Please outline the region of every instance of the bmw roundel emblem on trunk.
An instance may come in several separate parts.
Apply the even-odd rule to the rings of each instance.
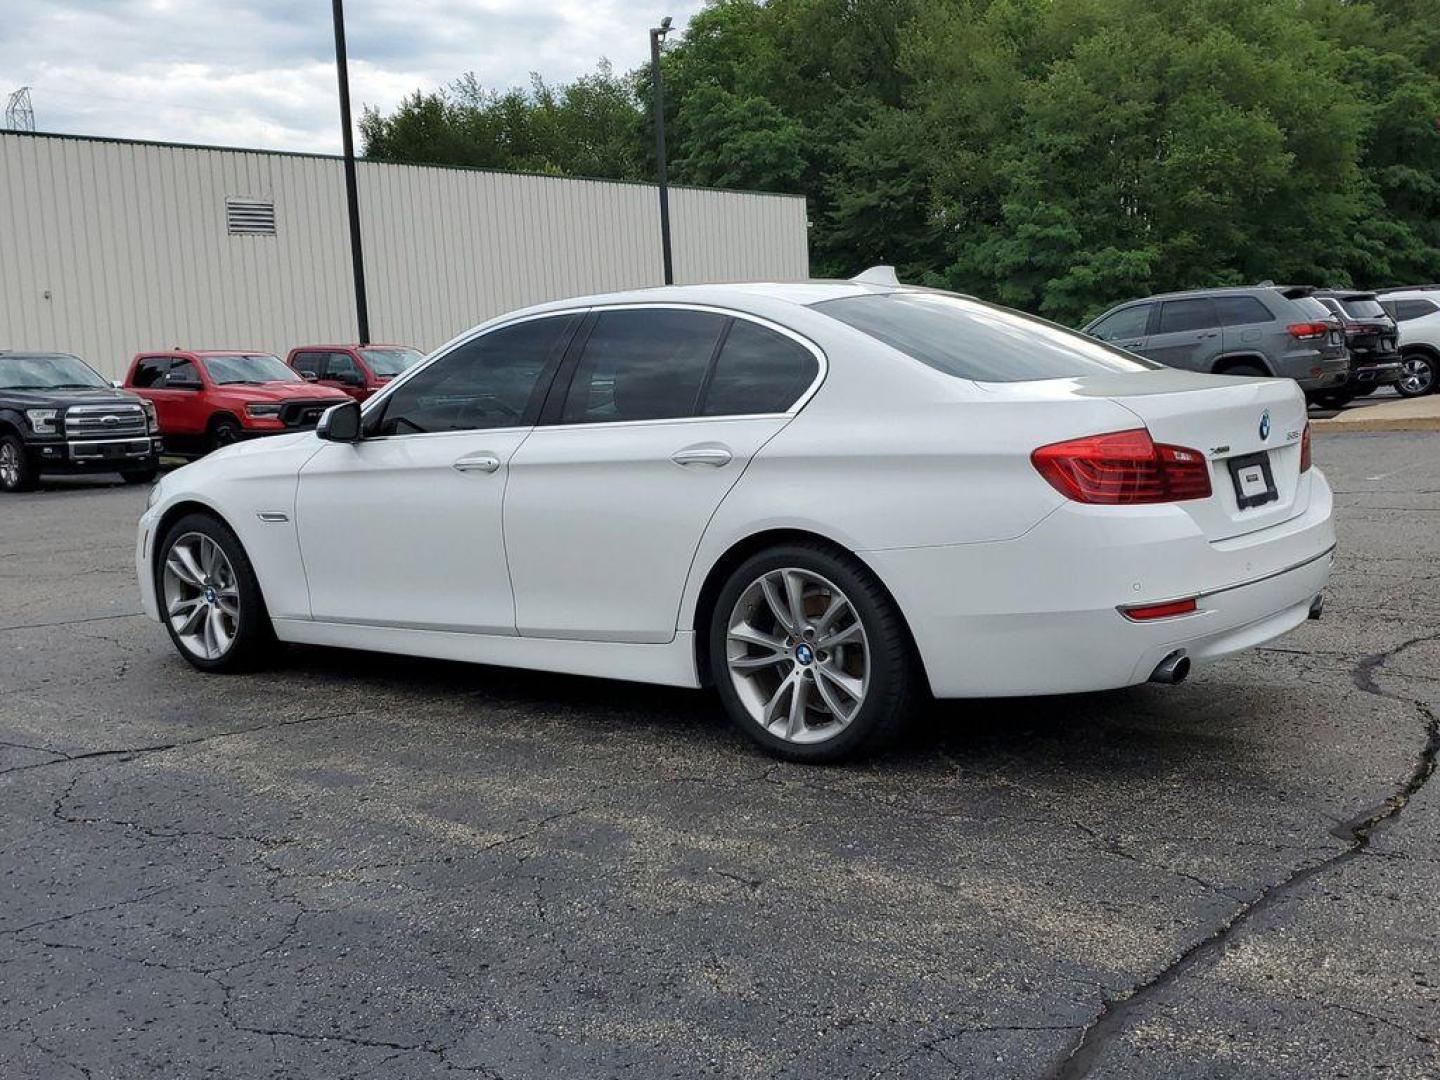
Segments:
[[[1267,440],[1270,432],[1271,424],[1270,414],[1267,408],[1262,414],[1259,426],[1259,435],[1262,441]]]

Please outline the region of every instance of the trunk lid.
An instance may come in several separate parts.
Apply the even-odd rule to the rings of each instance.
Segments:
[[[1039,382],[983,385],[985,390],[1009,396],[1105,398],[1131,413],[1156,443],[1184,447],[1201,453],[1210,465],[1211,498],[1174,503],[1190,515],[1212,543],[1277,525],[1304,512],[1308,507],[1309,485],[1300,481],[1300,449],[1306,418],[1305,398],[1292,380],[1208,375],[1170,368]],[[1267,494],[1271,483],[1257,489],[1257,481],[1273,481],[1274,497],[1242,504],[1248,495]],[[1246,479],[1237,483],[1232,462]]]

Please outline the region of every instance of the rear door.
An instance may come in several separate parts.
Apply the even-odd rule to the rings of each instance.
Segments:
[[[601,309],[591,316],[583,346],[573,350],[541,422],[512,458],[505,500],[505,535],[519,634],[540,637],[659,643],[673,640],[681,595],[694,553],[708,521],[760,447],[784,426],[820,371],[818,355],[786,330],[726,313],[695,308],[655,306]]]
[[[1204,372],[1211,371],[1223,348],[1222,332],[1213,300],[1208,297],[1190,297],[1162,301],[1160,305],[1159,319],[1143,350],[1144,355],[1166,366]]]
[[[1265,343],[1267,335],[1276,329],[1276,317],[1256,296],[1242,295],[1216,297],[1213,302],[1222,327],[1223,350],[1228,355],[1265,355]]]

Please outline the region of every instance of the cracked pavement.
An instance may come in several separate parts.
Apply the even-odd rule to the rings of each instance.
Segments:
[[[1440,783],[1429,783],[1440,738],[1440,457],[1434,435],[1393,433],[1317,437],[1316,456],[1337,490],[1340,549],[1325,616],[1268,648],[1198,672],[1187,684],[1068,698],[939,704],[895,753],[860,766],[814,768],[771,762],[731,732],[706,694],[355,653],[296,648],[265,674],[209,678],[191,670],[138,610],[130,560],[142,490],[66,481],[0,505],[0,1075],[7,1078],[266,1077],[1141,1077],[1440,1076]]]

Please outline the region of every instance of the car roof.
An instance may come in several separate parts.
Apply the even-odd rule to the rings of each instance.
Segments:
[[[875,285],[850,281],[811,280],[800,282],[743,282],[651,287],[574,297],[544,303],[510,313],[507,317],[595,307],[635,304],[693,304],[728,308],[762,314],[777,303],[805,307],[831,300],[895,291],[911,291],[905,286]]]
[[[412,346],[398,343],[376,342],[371,342],[363,345],[356,343],[310,343],[294,346],[288,351],[292,352],[319,349],[343,349],[352,350],[366,348],[415,348]]]
[[[175,348],[140,351],[136,357],[181,356],[209,357],[218,356],[251,355],[275,355],[267,350],[262,349],[244,348],[201,350]]]

